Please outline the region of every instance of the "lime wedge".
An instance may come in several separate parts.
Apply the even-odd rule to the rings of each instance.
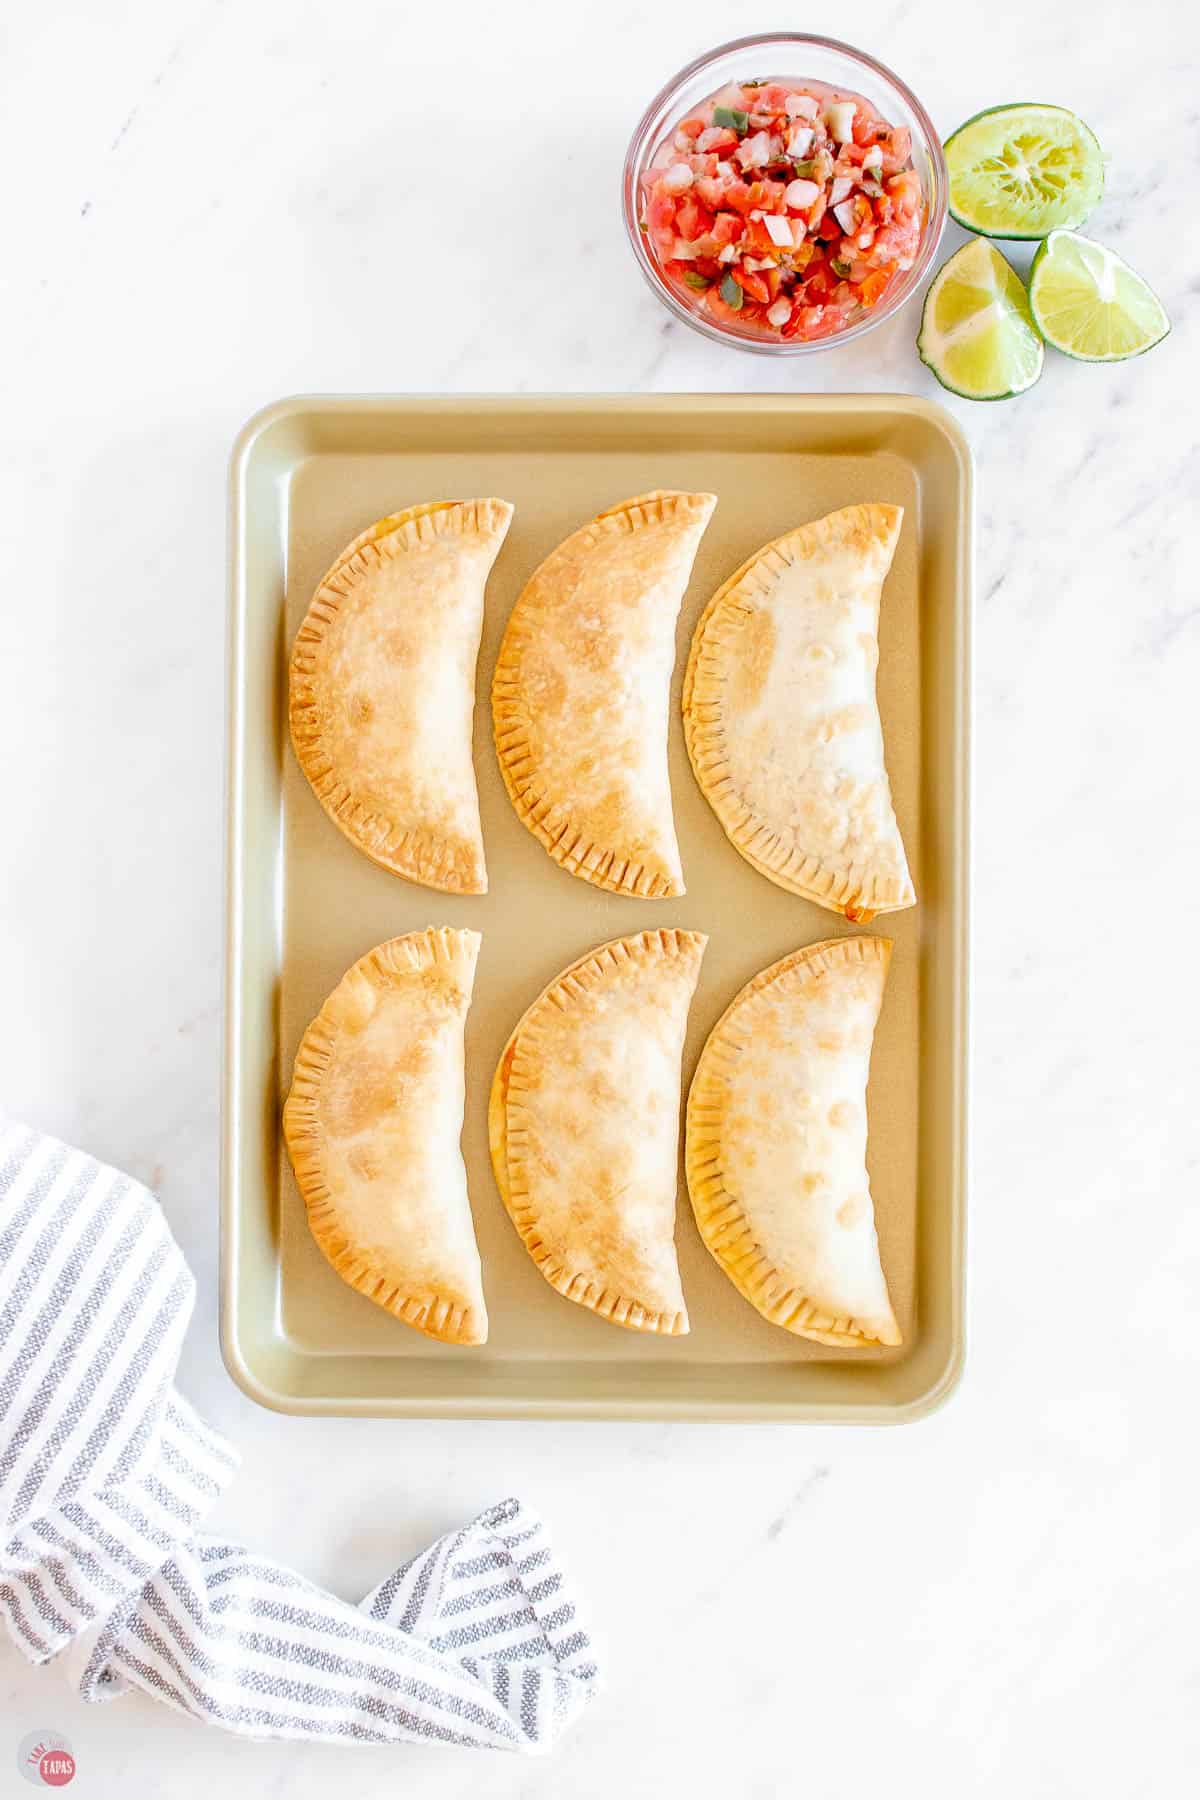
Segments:
[[[944,146],[949,176],[949,212],[961,225],[983,235],[1013,239],[1040,239],[1053,229],[1080,226],[1100,200],[1104,182],[1104,164],[1100,144],[1084,122],[1068,110],[1050,105],[1023,103],[998,107],[974,116],[949,137]]]
[[[1097,243],[1069,230],[1053,231],[1035,254],[1030,276],[1030,300],[1034,318],[1047,342],[1072,357],[1089,362],[1112,362],[1140,355],[1162,340],[1171,328],[1163,307],[1147,283],[1116,254]]]
[[[926,296],[917,346],[922,359],[947,389],[971,400],[1007,399],[1032,387],[1043,371],[1044,347],[1033,318],[1023,283],[998,250],[984,238],[976,238],[961,248],[941,267]]]

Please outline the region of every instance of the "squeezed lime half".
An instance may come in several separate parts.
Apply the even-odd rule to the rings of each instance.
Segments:
[[[922,359],[947,389],[969,400],[1007,399],[1027,390],[1040,378],[1044,360],[1044,348],[1021,279],[991,242],[978,237],[961,248],[941,267],[926,296],[917,346]]]
[[[1096,137],[1082,120],[1064,108],[1031,102],[996,107],[972,117],[946,140],[944,150],[949,176],[949,211],[965,227],[982,235],[1012,239],[1041,239],[1055,229],[1080,226],[1100,200],[1104,182],[1104,158]]]
[[[1036,253],[1030,275],[1030,302],[1035,320],[1046,341],[1073,358],[1090,362],[1113,362],[1140,355],[1162,340],[1171,329],[1167,314],[1150,286],[1115,252],[1071,230],[1053,231]]]

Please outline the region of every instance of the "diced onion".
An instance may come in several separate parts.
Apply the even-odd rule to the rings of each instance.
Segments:
[[[672,258],[676,260],[696,260],[698,253],[695,244],[677,236],[671,254]]]
[[[864,170],[882,167],[883,156],[882,147],[878,144],[874,144],[867,151],[863,159],[862,166]]]
[[[731,243],[724,246],[718,253],[717,260],[723,264],[728,264],[735,261],[738,254],[738,250],[735,244]]]
[[[765,167],[770,160],[771,150],[771,135],[765,131],[760,131],[743,140],[736,152],[736,159],[746,168]]]
[[[785,110],[789,117],[797,117],[815,121],[819,115],[820,109],[818,101],[812,96],[804,94],[789,94],[785,101]]]
[[[787,151],[789,156],[797,158],[806,158],[815,139],[815,130],[810,126],[797,126],[790,135],[787,145]]]
[[[766,315],[767,320],[773,327],[780,328],[789,321],[791,314],[791,301],[781,296],[768,309]]]
[[[843,232],[847,234],[853,234],[857,226],[857,220],[856,209],[852,201],[847,200],[833,207],[834,215]]]
[[[664,192],[670,194],[678,194],[683,192],[693,184],[693,173],[688,163],[678,162],[668,168],[662,178],[661,186]]]
[[[792,233],[790,223],[786,218],[776,214],[765,215],[763,223],[773,243],[781,247],[791,248],[793,243]]]
[[[835,178],[832,184],[830,195],[830,204],[836,206],[850,195],[854,185],[852,179],[846,176],[840,176]]]
[[[798,178],[788,184],[784,193],[785,204],[794,211],[807,211],[819,198],[821,190],[818,184],[810,180]]]
[[[723,160],[718,160],[715,173],[717,177],[725,181],[733,180],[735,176],[735,171],[733,165],[727,161]]]
[[[852,139],[855,105],[854,101],[842,101],[831,104],[825,112],[832,136],[840,143],[848,142]]]

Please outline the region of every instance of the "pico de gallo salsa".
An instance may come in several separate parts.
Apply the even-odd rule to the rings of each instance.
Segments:
[[[882,119],[864,98],[812,82],[750,81],[727,84],[680,121],[662,144],[643,180],[640,224],[664,278],[681,300],[739,335],[779,341],[822,339],[845,329],[878,304],[917,257],[925,215],[921,183],[912,163],[910,131]]]

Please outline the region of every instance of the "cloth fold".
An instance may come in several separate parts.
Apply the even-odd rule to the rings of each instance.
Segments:
[[[398,1569],[354,1608],[267,1557],[197,1528],[238,1467],[237,1455],[173,1387],[179,1354],[194,1302],[195,1284],[154,1197],[132,1179],[51,1138],[0,1120],[0,1610],[17,1645],[35,1662],[46,1662],[81,1642],[88,1647],[80,1689],[92,1701],[140,1687],[179,1710],[245,1736],[381,1742],[425,1741],[544,1752],[583,1709],[599,1682],[593,1647],[567,1578],[536,1514],[516,1499],[503,1500]]]

